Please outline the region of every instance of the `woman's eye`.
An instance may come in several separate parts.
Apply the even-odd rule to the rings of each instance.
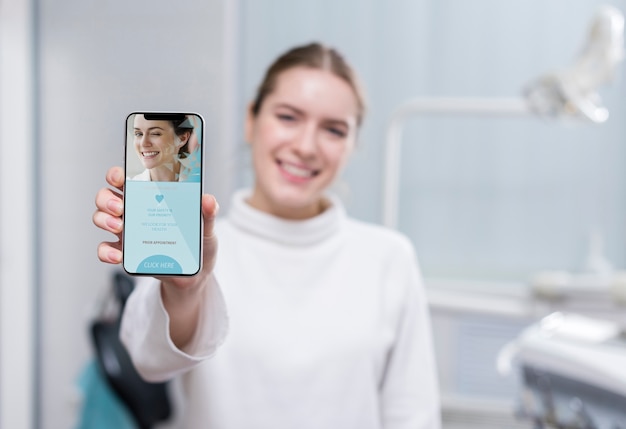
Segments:
[[[161,133],[157,132],[153,132],[149,134],[154,137],[158,137],[162,135]]]
[[[327,130],[329,132],[333,135],[338,137],[342,137],[342,138],[346,136],[346,132],[342,129],[337,128],[333,127],[328,127]]]
[[[136,137],[141,137],[143,134],[140,132],[135,132],[134,135]]]
[[[281,121],[292,122],[290,121],[295,121],[295,116],[290,114],[277,114],[277,116]]]

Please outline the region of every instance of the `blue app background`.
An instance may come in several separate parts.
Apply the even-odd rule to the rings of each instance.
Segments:
[[[124,267],[129,273],[146,274],[194,274],[200,269],[201,211],[200,205],[201,193],[201,182],[164,182],[126,181],[125,192],[124,241]]]

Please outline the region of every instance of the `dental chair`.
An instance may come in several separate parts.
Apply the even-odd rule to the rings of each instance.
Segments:
[[[497,363],[502,374],[514,374],[518,380],[518,398],[517,415],[519,419],[531,422],[535,429],[553,428],[560,429],[626,429],[626,339],[622,327],[612,322],[591,318],[577,314],[556,312],[528,328],[516,339],[502,350]]]
[[[119,338],[119,332],[121,317],[126,300],[134,288],[134,280],[123,272],[116,272],[113,277],[114,298],[117,302],[119,309],[115,318],[100,318],[92,323],[90,329],[91,338],[96,354],[98,366],[110,387],[126,406],[136,422],[139,429],[148,429],[153,428],[155,424],[167,420],[171,414],[171,406],[166,383],[151,383],[144,381],[136,371],[126,350]]]

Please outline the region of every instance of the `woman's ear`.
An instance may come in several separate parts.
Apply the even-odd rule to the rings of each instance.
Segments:
[[[246,143],[250,144],[252,140],[254,125],[256,119],[256,115],[253,111],[253,103],[249,103],[247,110],[245,125],[244,130],[244,138]]]
[[[179,148],[183,146],[188,142],[191,135],[191,131],[185,131],[185,132],[178,135],[179,140],[179,144],[177,144],[178,149]]]

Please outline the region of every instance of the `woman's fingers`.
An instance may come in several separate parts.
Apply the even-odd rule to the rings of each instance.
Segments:
[[[122,219],[118,216],[114,216],[99,210],[97,210],[93,215],[92,219],[94,224],[101,229],[118,235],[122,232],[123,227],[123,223]]]
[[[117,166],[113,166],[107,171],[106,178],[107,183],[112,186],[122,191],[124,183],[124,172],[123,168]]]
[[[209,194],[204,194],[201,201],[204,226],[204,239],[213,235],[213,225],[219,209],[219,205],[216,200],[214,196]]]
[[[213,231],[214,222],[218,212],[219,206],[214,196],[212,195],[206,194],[202,196],[202,207],[204,227],[203,248],[203,270],[209,272],[213,269],[215,262],[217,250],[217,239]]]
[[[98,191],[95,202],[97,208],[92,217],[93,223],[99,228],[105,231],[115,234],[118,238],[118,242],[101,242],[98,246],[97,251],[98,257],[101,261],[106,263],[117,264],[122,261],[121,238],[123,227],[122,214],[123,216],[123,205],[122,194],[124,182],[124,172],[122,168],[118,167],[111,167],[106,174],[106,181],[113,189],[107,188],[103,188]]]
[[[121,195],[108,188],[103,188],[98,191],[96,197],[95,204],[99,211],[109,214],[109,215],[121,217],[123,213],[123,203]]]
[[[124,181],[123,169],[120,167],[111,167],[106,174],[106,179],[107,183],[121,192],[119,192],[113,189],[103,188],[98,191],[95,202],[98,210],[111,215],[121,217],[123,213],[123,205],[122,192]]]
[[[97,251],[98,257],[101,261],[106,263],[115,264],[121,263],[122,259],[121,241],[113,243],[114,242],[101,242],[98,247]]]

